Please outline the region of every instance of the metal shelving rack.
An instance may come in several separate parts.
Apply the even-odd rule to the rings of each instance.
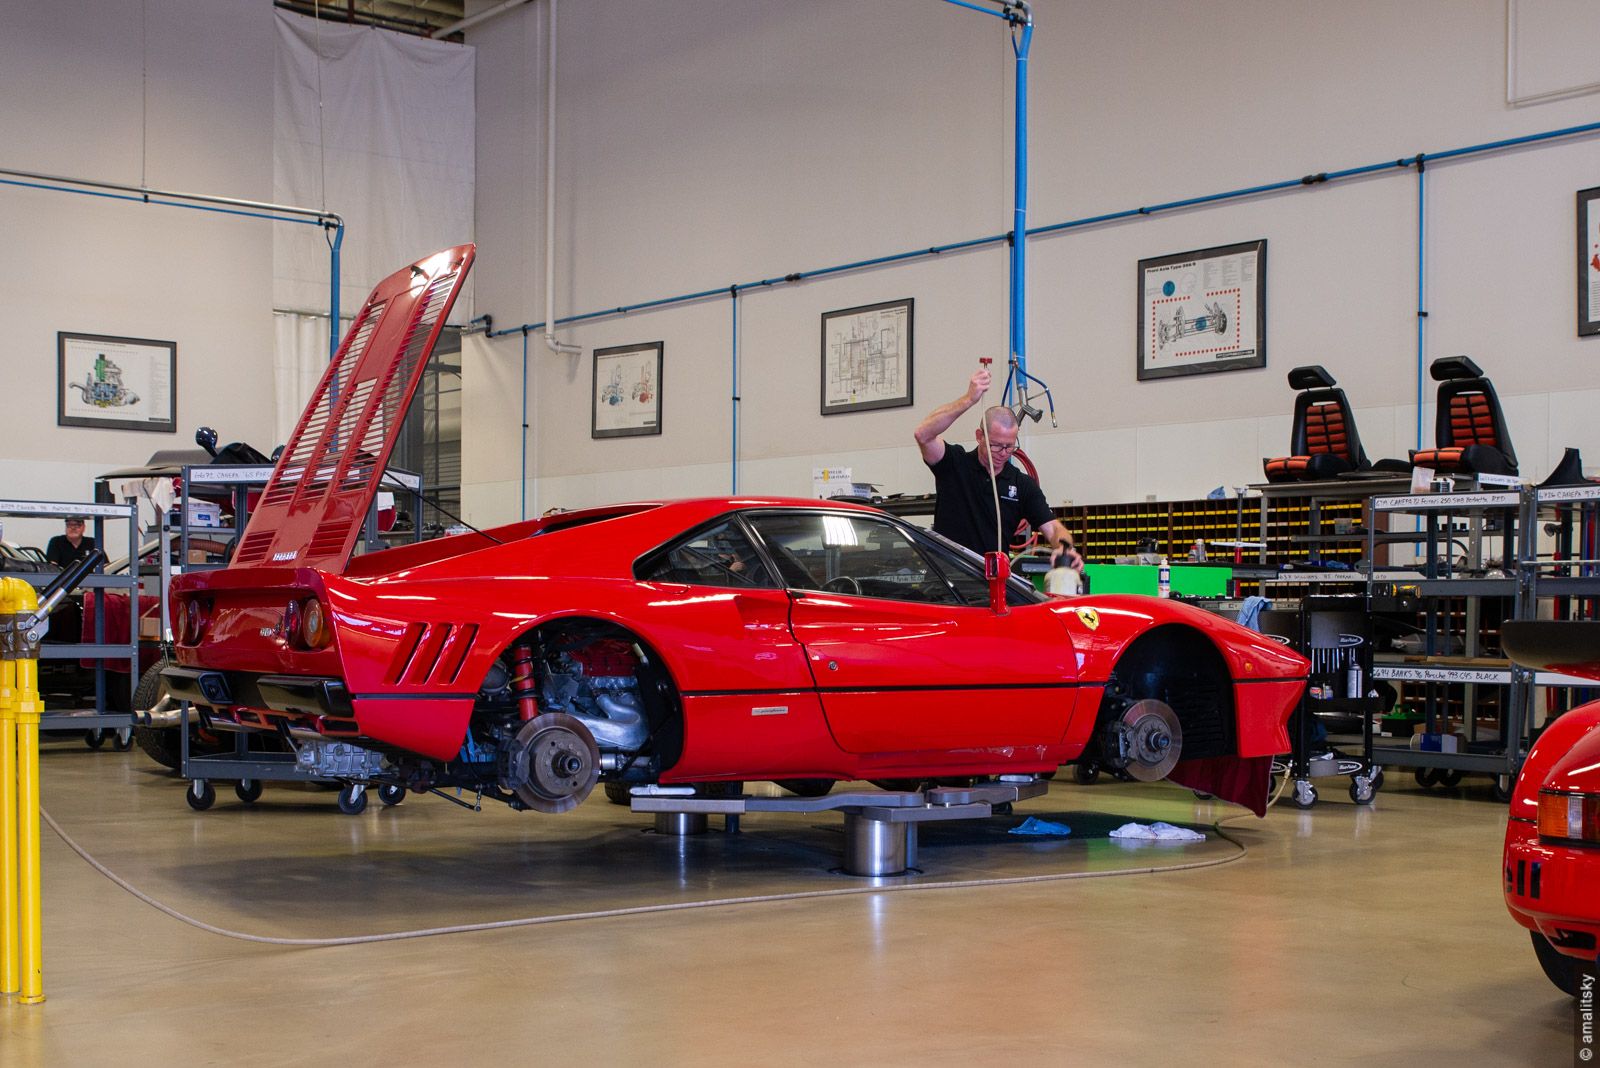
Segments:
[[[86,597],[92,595],[95,612],[94,641],[44,642],[39,649],[41,660],[95,659],[95,708],[47,711],[41,716],[41,730],[49,731],[83,730],[94,747],[107,731],[114,733],[118,749],[131,745],[132,711],[116,712],[108,710],[109,686],[107,660],[128,663],[128,709],[139,677],[139,536],[136,505],[128,504],[88,503],[17,500],[0,500],[0,516],[57,519],[78,515],[92,521],[95,544],[104,550],[106,521],[125,521],[128,541],[128,570],[126,574],[107,574],[99,568],[80,583]],[[130,604],[128,636],[124,642],[106,641],[106,590],[127,590]],[[14,575],[41,589],[56,577],[54,573]]]
[[[1553,619],[1600,619],[1600,546],[1600,483],[1578,486],[1541,488],[1534,490],[1530,510],[1532,536],[1524,538],[1519,571],[1528,586],[1525,596],[1534,610],[1542,599],[1551,599]],[[1594,681],[1546,672],[1535,672],[1533,680],[1535,686],[1594,690]],[[1538,535],[1542,531],[1551,538],[1552,553],[1548,559],[1540,556]],[[1558,714],[1573,706],[1571,693],[1562,694],[1553,713]],[[1532,611],[1529,618],[1538,618],[1538,611]]]
[[[1382,657],[1374,660],[1374,679],[1423,684],[1424,736],[1441,738],[1440,750],[1375,744],[1369,720],[1363,733],[1369,759],[1377,764],[1413,768],[1422,785],[1454,784],[1465,772],[1495,776],[1497,793],[1506,797],[1527,750],[1534,681],[1532,672],[1501,659],[1482,657],[1483,601],[1497,598],[1510,606],[1505,618],[1528,618],[1534,611],[1531,577],[1518,536],[1532,530],[1533,489],[1451,492],[1374,497],[1372,512],[1421,516],[1423,529],[1395,540],[1411,540],[1425,547],[1420,578],[1409,582],[1424,604],[1424,657],[1417,659]],[[1465,751],[1443,752],[1442,739],[1450,735],[1448,690],[1460,687]],[[1499,691],[1496,738],[1482,737],[1479,727],[1480,691],[1485,686]],[[1483,539],[1498,536],[1502,544],[1500,574],[1484,574]],[[1395,578],[1375,572],[1368,586],[1369,603]],[[1460,627],[1451,626],[1442,602],[1459,600],[1462,604]],[[1442,655],[1439,646],[1454,633],[1460,634],[1461,655]],[[1460,533],[1466,535],[1464,566],[1458,568],[1450,550]],[[1520,541],[1531,547],[1534,539],[1521,536]],[[1375,531],[1368,557],[1376,552]]]

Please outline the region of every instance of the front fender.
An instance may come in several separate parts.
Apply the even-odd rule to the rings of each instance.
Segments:
[[[1122,650],[1139,637],[1160,625],[1179,624],[1204,634],[1221,655],[1234,681],[1304,680],[1310,663],[1294,650],[1263,635],[1191,605],[1135,595],[1069,598],[1050,606],[1071,636],[1080,653],[1080,679],[1105,682]]]
[[[1163,627],[1180,627],[1201,637],[1217,652],[1231,683],[1236,757],[1268,757],[1288,750],[1287,722],[1303,691],[1310,663],[1295,651],[1258,633],[1189,605],[1139,596],[1077,597],[1051,606],[1079,650],[1081,680],[1106,683],[1125,652],[1140,639]]]

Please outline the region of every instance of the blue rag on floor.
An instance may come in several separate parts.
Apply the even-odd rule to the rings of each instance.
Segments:
[[[1071,829],[1066,825],[1030,816],[1023,823],[1010,829],[1008,833],[1015,835],[1046,836],[1067,836],[1071,834]]]

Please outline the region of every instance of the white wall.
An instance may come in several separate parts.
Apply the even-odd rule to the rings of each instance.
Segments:
[[[1004,231],[1010,215],[1010,45],[999,21],[932,0],[565,0],[560,30],[557,315],[572,314]],[[1028,434],[1052,501],[1191,495],[1259,478],[1259,458],[1287,444],[1290,366],[1321,361],[1349,389],[1370,455],[1397,455],[1413,442],[1416,176],[1407,172],[1055,235],[1029,243],[1029,366],[1055,388],[1063,423]],[[1040,0],[1032,63],[1033,225],[1600,119],[1594,95],[1512,110],[1504,104],[1505,9],[1501,0],[1103,4]],[[87,497],[94,474],[185,443],[202,421],[228,437],[272,444],[271,222],[0,185],[0,225],[7,247],[0,362],[14,408],[0,457],[0,496]],[[0,44],[0,166],[254,199],[271,198],[273,13],[264,0],[82,0],[10,6]],[[990,248],[749,293],[742,300],[741,490],[807,493],[811,466],[845,464],[891,491],[931,489],[908,438],[921,413],[958,392],[978,355],[1003,355],[1007,327],[1005,250]],[[1428,357],[1468,352],[1498,381],[1526,473],[1543,474],[1568,443],[1600,457],[1594,341],[1573,336],[1573,191],[1600,183],[1600,141],[1588,138],[1428,168]],[[730,301],[723,297],[562,331],[587,351],[575,360],[531,344],[529,511],[634,496],[726,491],[730,486]],[[478,51],[478,302],[503,327],[542,319],[544,2],[532,3],[468,31]],[[1267,369],[1140,384],[1134,380],[1135,263],[1141,257],[1261,237],[1269,239]],[[173,339],[180,345],[177,435],[55,427],[55,331]],[[916,298],[915,407],[824,418],[817,414],[819,313],[906,295]],[[521,337],[473,340],[466,350],[465,500],[474,522],[514,517],[521,506]],[[649,439],[590,440],[590,349],[656,338],[666,342],[664,434]]]
[[[143,462],[158,448],[191,447],[194,427],[209,423],[226,439],[266,445],[272,430],[271,226],[262,220],[0,185],[0,234],[4,241],[0,315],[6,325],[0,355],[7,404],[5,441],[0,447],[0,497],[88,500],[99,472]],[[0,57],[0,167],[253,200],[270,200],[272,176],[272,7],[256,0],[75,0],[71,3],[6,4]],[[177,341],[178,349],[177,434],[56,427],[56,334],[59,330]],[[6,538],[41,543],[60,523],[6,520]]]
[[[931,0],[678,0],[565,0],[559,30],[557,316],[580,313],[1003,231],[1010,227],[1010,44],[999,21]],[[1324,363],[1350,392],[1369,456],[1400,455],[1415,442],[1416,172],[1401,172],[1039,238],[1029,244],[1029,368],[1052,385],[1063,420],[1027,436],[1051,500],[1103,501],[1200,495],[1216,485],[1260,481],[1260,457],[1285,451],[1292,398],[1283,375],[1298,363]],[[1316,3],[1040,0],[1032,57],[1032,226],[1572,125],[1600,118],[1594,95],[1513,110],[1505,105],[1505,7],[1502,0]],[[808,493],[811,466],[845,464],[891,491],[931,490],[908,436],[923,412],[957,393],[980,355],[1004,356],[1006,329],[1006,252],[998,247],[748,294],[742,301],[742,491]],[[1428,167],[1428,358],[1467,352],[1497,381],[1525,473],[1542,476],[1569,444],[1600,460],[1594,340],[1574,337],[1573,192],[1600,183],[1600,141],[1591,138]],[[730,301],[723,297],[689,307],[637,313],[561,332],[587,350],[574,360],[530,342],[530,511],[636,496],[726,491],[729,485]],[[542,320],[543,3],[533,3],[468,31],[479,51],[478,306],[502,327]],[[1134,375],[1137,259],[1256,238],[1269,239],[1267,368],[1139,384]],[[819,313],[827,310],[909,295],[917,299],[915,407],[824,418],[817,413]],[[516,516],[522,339],[480,340],[466,351],[465,501],[480,521]],[[589,440],[590,348],[659,338],[667,345],[661,437]]]

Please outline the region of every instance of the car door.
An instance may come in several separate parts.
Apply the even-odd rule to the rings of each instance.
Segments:
[[[831,731],[846,753],[883,756],[933,751],[1019,749],[1022,757],[1060,740],[1072,715],[1077,694],[1075,654],[1067,632],[1042,603],[1020,603],[1001,616],[988,609],[984,584],[958,552],[915,540],[910,530],[885,516],[844,511],[774,510],[746,514],[791,594],[791,628],[805,651]]]

